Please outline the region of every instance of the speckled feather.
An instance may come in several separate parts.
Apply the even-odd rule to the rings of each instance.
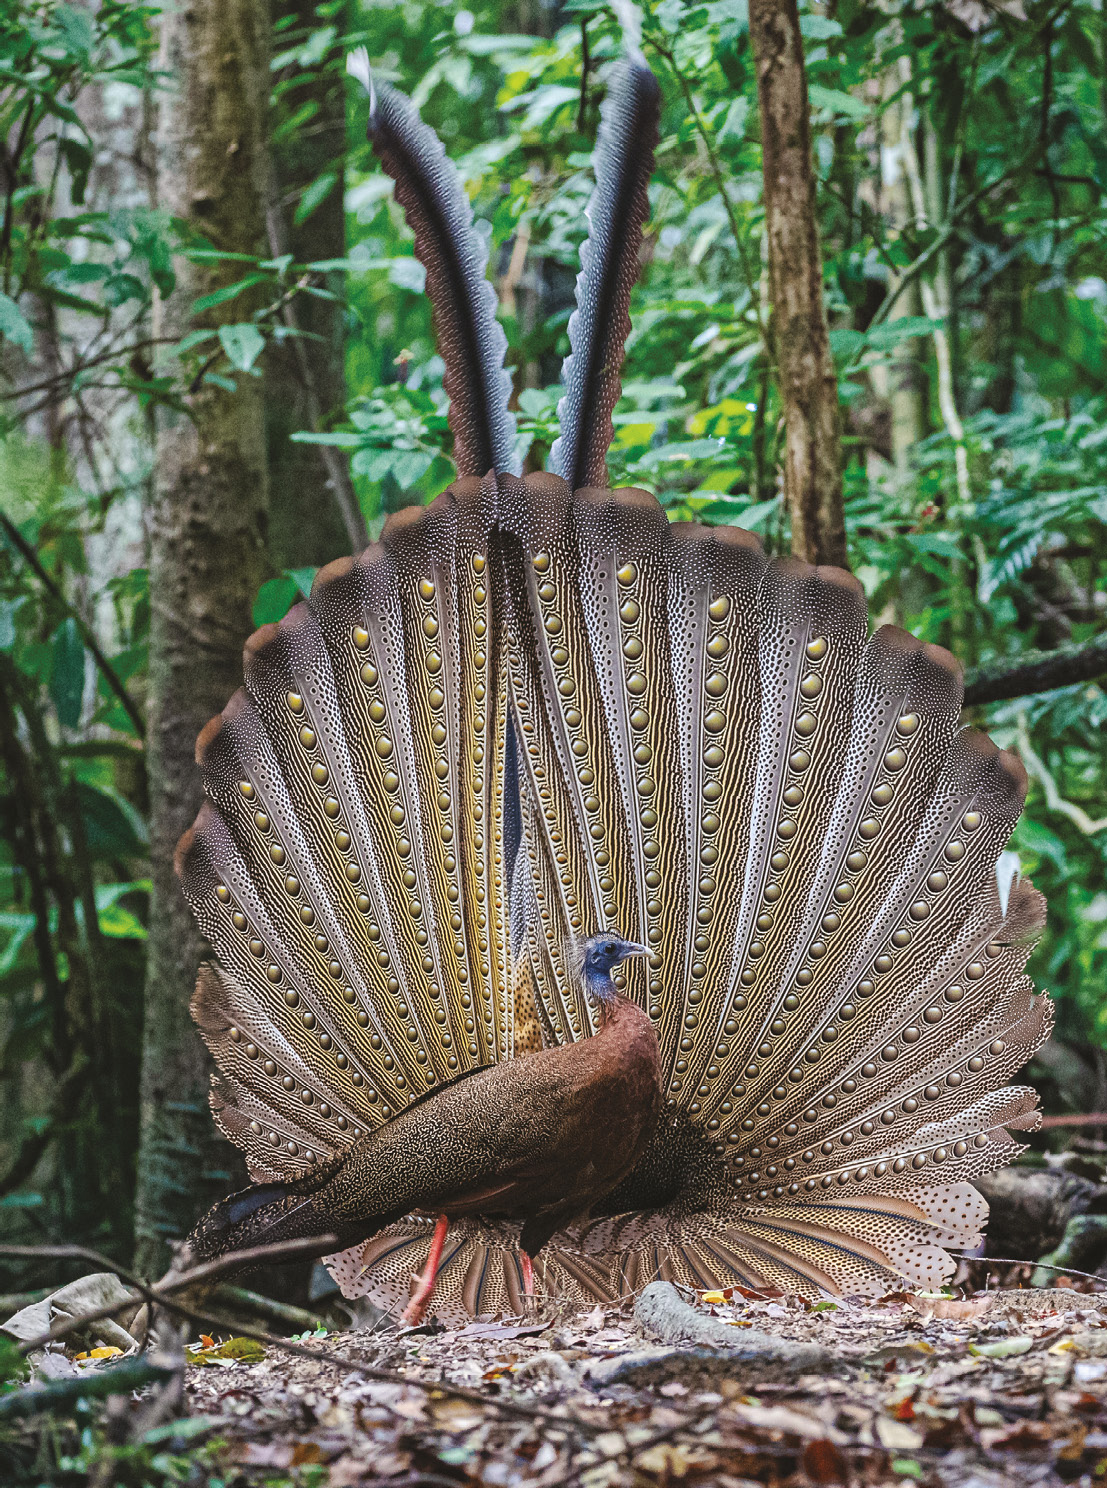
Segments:
[[[661,89],[640,54],[617,65],[604,105],[595,159],[596,186],[587,210],[590,232],[582,252],[582,265],[576,288],[577,307],[570,318],[568,329],[571,350],[561,370],[565,391],[558,408],[560,433],[550,452],[549,469],[575,487],[607,483],[606,456],[613,435],[612,414],[619,397],[625,343],[630,330],[629,305],[631,291],[638,276],[643,227],[649,212],[648,190],[659,126]]]
[[[445,363],[444,387],[450,399],[450,427],[455,439],[454,456],[459,474],[481,476],[489,471],[518,472],[521,467],[514,449],[515,422],[508,406],[512,386],[503,365],[507,338],[496,316],[496,295],[485,275],[488,253],[487,243],[475,230],[471,207],[458,173],[434,131],[422,122],[412,102],[382,82],[371,85],[371,107],[367,135],[383,167],[396,180],[396,195],[415,234],[415,253],[427,270],[427,293],[433,306],[437,345]]]
[[[1024,881],[1001,904],[995,866],[1020,811],[1027,780],[1017,759],[959,724],[961,673],[952,656],[887,626],[869,637],[861,587],[847,573],[765,558],[755,537],[730,528],[673,527],[650,495],[586,487],[603,479],[656,126],[657,88],[642,65],[625,69],[608,104],[554,466],[570,475],[515,478],[501,340],[465,195],[438,143],[405,100],[382,90],[369,128],[415,230],[446,360],[459,471],[471,474],[423,510],[398,513],[369,552],[320,572],[309,601],[247,643],[245,687],[197,741],[208,802],[177,852],[182,885],[218,960],[201,969],[192,1011],[218,1065],[212,1111],[264,1186],[228,1200],[193,1233],[208,1254],[250,1238],[338,1232],[346,1249],[328,1261],[344,1292],[401,1307],[429,1252],[434,1212],[453,1215],[432,1306],[447,1318],[521,1308],[520,1220],[563,1223],[536,1261],[538,1289],[580,1300],[612,1300],[661,1275],[691,1285],[768,1284],[802,1292],[879,1290],[902,1278],[933,1286],[953,1270],[947,1248],[973,1242],[987,1209],[969,1180],[1010,1160],[1037,1119],[1033,1091],[1006,1083],[1047,1035],[1052,1014],[1023,973],[1044,904]],[[604,1163],[577,1162],[592,1136],[571,1093],[593,1068],[621,1090],[620,1046],[584,994],[575,966],[580,938],[601,929],[648,945],[651,955],[619,975],[630,1027],[656,1035],[657,1082],[595,1117]]]
[[[562,1046],[594,1032],[568,954],[575,936],[603,926],[651,945],[649,963],[625,968],[625,988],[658,1030],[665,1110],[652,1142],[617,1188],[548,1246],[539,1276],[574,1295],[618,1295],[654,1274],[855,1290],[949,1274],[945,1244],[965,1244],[984,1214],[968,1180],[1018,1151],[1008,1131],[1034,1123],[1032,1092],[1005,1084],[1049,1031],[1049,1001],[1034,996],[1022,970],[1043,910],[1039,895],[1019,881],[1002,914],[994,871],[1026,790],[1020,763],[959,723],[960,673],[949,655],[886,627],[866,641],[860,590],[846,574],[764,559],[754,538],[724,529],[673,528],[645,493],[579,491],[542,476],[458,484],[424,512],[400,514],[364,557],[321,574],[310,601],[247,647],[247,684],[198,746],[211,801],[181,851],[182,880],[221,964],[202,973],[194,1009],[219,1066],[215,1113],[259,1176],[304,1180],[428,1094],[404,1120],[433,1142],[439,1090],[460,1073],[514,1058],[516,1027]],[[438,1312],[500,1294],[518,1231],[470,1222],[435,1292]],[[389,1232],[334,1263],[345,1284],[381,1297],[426,1254],[427,1227],[380,1208]],[[515,862],[507,861],[504,759],[514,732],[521,817]]]

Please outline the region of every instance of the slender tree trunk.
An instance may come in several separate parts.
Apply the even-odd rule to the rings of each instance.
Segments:
[[[874,384],[882,379],[891,412],[890,442],[892,463],[897,481],[903,483],[911,477],[911,454],[926,433],[926,407],[922,371],[922,345],[918,337],[900,340],[888,363],[874,370]],[[881,119],[882,147],[880,151],[881,207],[886,223],[900,234],[914,216],[908,190],[902,152],[904,101],[900,99],[884,108]],[[889,323],[921,314],[918,286],[912,282],[899,294],[887,319]],[[896,294],[899,276],[889,276],[888,295]],[[898,78],[890,75],[885,81],[888,88],[898,85]]]
[[[285,306],[284,324],[297,333],[268,351],[265,368],[266,421],[270,490],[270,554],[277,569],[318,566],[367,546],[368,538],[344,452],[329,447],[291,442],[291,433],[318,428],[345,405],[342,272],[332,271],[326,275],[326,287],[336,299],[303,294]],[[269,249],[274,257],[290,252],[298,263],[341,259],[345,252],[344,166],[346,134],[344,73],[333,67],[290,65],[296,71],[290,85],[281,89],[282,117],[310,103],[317,107],[307,124],[284,134],[274,143],[267,225]],[[291,23],[281,34],[283,45],[306,36],[313,26],[325,24],[317,15],[317,0],[277,0],[274,18]],[[295,219],[306,189],[326,176],[334,179],[327,197],[300,222]]]
[[[786,428],[784,495],[790,518],[793,553],[812,563],[847,564],[842,492],[840,419],[835,371],[829,350],[828,327],[822,289],[822,264],[816,216],[809,108],[797,0],[749,0],[750,31],[757,72],[769,266],[778,371]]]
[[[203,948],[172,871],[173,848],[201,805],[200,779],[192,755],[198,729],[224,705],[241,680],[241,647],[251,627],[251,604],[265,573],[267,499],[261,380],[240,374],[235,392],[203,383],[194,393],[187,415],[163,415],[157,431],[157,470],[149,519],[151,620],[149,723],[152,895],[142,1072],[142,1123],[136,1206],[136,1265],[153,1273],[167,1260],[167,1242],[185,1233],[207,1200],[226,1188],[236,1163],[227,1145],[217,1140],[207,1105],[208,1061],[187,1009]],[[164,13],[161,65],[170,76],[158,119],[158,200],[163,210],[192,222],[221,252],[265,255],[265,125],[268,95],[268,17],[266,0],[183,0]],[[177,288],[160,308],[156,334],[179,336],[189,327],[192,300],[238,278],[242,264],[177,262]],[[210,312],[204,324],[241,321],[249,315],[250,301],[242,294]]]

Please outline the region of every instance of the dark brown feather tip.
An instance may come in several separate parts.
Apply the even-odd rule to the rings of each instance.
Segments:
[[[510,380],[503,366],[507,347],[506,336],[496,317],[496,296],[486,277],[487,246],[474,227],[471,206],[457,172],[436,135],[420,118],[412,102],[383,83],[374,90],[367,135],[382,165],[396,183],[396,196],[415,235],[415,254],[427,269],[426,292],[431,302],[439,348],[445,364],[444,387],[450,400],[449,421],[455,440],[455,461],[460,475],[483,475],[489,471],[519,471],[515,448],[515,420],[509,410]]]
[[[612,414],[619,397],[626,340],[630,330],[629,306],[631,291],[638,277],[642,232],[649,210],[648,190],[658,135],[661,99],[660,88],[640,54],[617,66],[603,110],[595,157],[596,187],[588,207],[589,237],[583,248],[576,288],[577,307],[569,322],[570,353],[561,370],[565,393],[559,405],[560,434],[550,453],[549,467],[575,487],[607,484],[606,456],[613,435]]]

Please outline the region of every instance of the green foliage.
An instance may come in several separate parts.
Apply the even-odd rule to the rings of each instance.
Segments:
[[[198,228],[150,206],[146,177],[135,173],[144,117],[157,99],[156,6],[18,0],[0,16],[0,117],[8,167],[0,182],[0,851],[0,1219],[6,1234],[127,1244],[148,878],[143,720],[150,604],[142,530],[155,419],[185,419],[195,392],[270,377],[275,354],[301,337],[294,311],[319,299],[340,303],[345,319],[346,406],[320,409],[293,437],[347,461],[370,536],[397,506],[432,499],[452,478],[447,409],[421,269],[392,191],[364,142],[365,96],[343,71],[348,47],[366,44],[376,73],[411,93],[459,168],[489,243],[527,468],[541,468],[557,435],[558,393],[602,97],[621,42],[613,14],[597,0],[576,0],[519,35],[519,11],[488,2],[464,10],[416,0],[275,8],[271,145],[291,159],[320,126],[323,101],[344,99],[347,135],[282,204],[295,224],[317,223],[344,193],[347,238],[342,256],[299,263],[289,253],[228,259]],[[850,557],[876,616],[953,650],[967,666],[1096,635],[1104,628],[1107,506],[1107,161],[1102,18],[1098,6],[954,7],[931,0],[909,8],[846,0],[803,10],[826,292],[844,416]],[[653,0],[642,8],[642,45],[663,86],[661,139],[610,466],[611,479],[652,489],[675,518],[747,525],[776,553],[789,546],[777,483],[783,441],[764,268],[757,90],[743,0]],[[1050,902],[1049,924],[1031,970],[1058,998],[1063,1032],[1107,1044],[1107,698],[1097,682],[981,710],[978,720],[1025,759],[1032,784],[1014,846]],[[183,339],[160,342],[153,310],[184,257],[226,265],[232,281],[195,301]],[[256,598],[255,624],[276,622],[309,590],[314,571],[281,561]],[[904,186],[904,117],[925,198],[921,212]],[[949,397],[941,390],[935,345],[944,334],[952,357]],[[904,438],[904,387],[917,391]]]

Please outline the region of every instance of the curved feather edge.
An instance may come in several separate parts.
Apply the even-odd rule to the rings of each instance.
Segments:
[[[581,269],[576,282],[576,306],[568,326],[571,350],[561,369],[565,393],[557,406],[562,430],[551,451],[548,469],[564,477],[572,488],[607,485],[606,456],[613,434],[612,414],[620,393],[626,339],[630,333],[629,299],[638,274],[642,229],[648,215],[648,188],[658,136],[661,90],[644,59],[639,54],[618,65],[603,109],[595,159],[596,186],[587,210],[590,232],[581,254]]]
[[[509,409],[512,382],[504,366],[507,338],[496,316],[496,294],[486,275],[488,252],[486,242],[475,229],[471,206],[458,173],[439,139],[407,98],[384,83],[375,83],[370,90],[371,104],[367,135],[383,167],[396,183],[396,195],[415,234],[415,252],[427,271],[426,289],[432,305],[439,349],[445,363],[444,387],[450,399],[449,423],[455,439],[454,459],[459,475],[484,476],[490,471],[516,473],[522,469],[515,450],[515,419]]]

